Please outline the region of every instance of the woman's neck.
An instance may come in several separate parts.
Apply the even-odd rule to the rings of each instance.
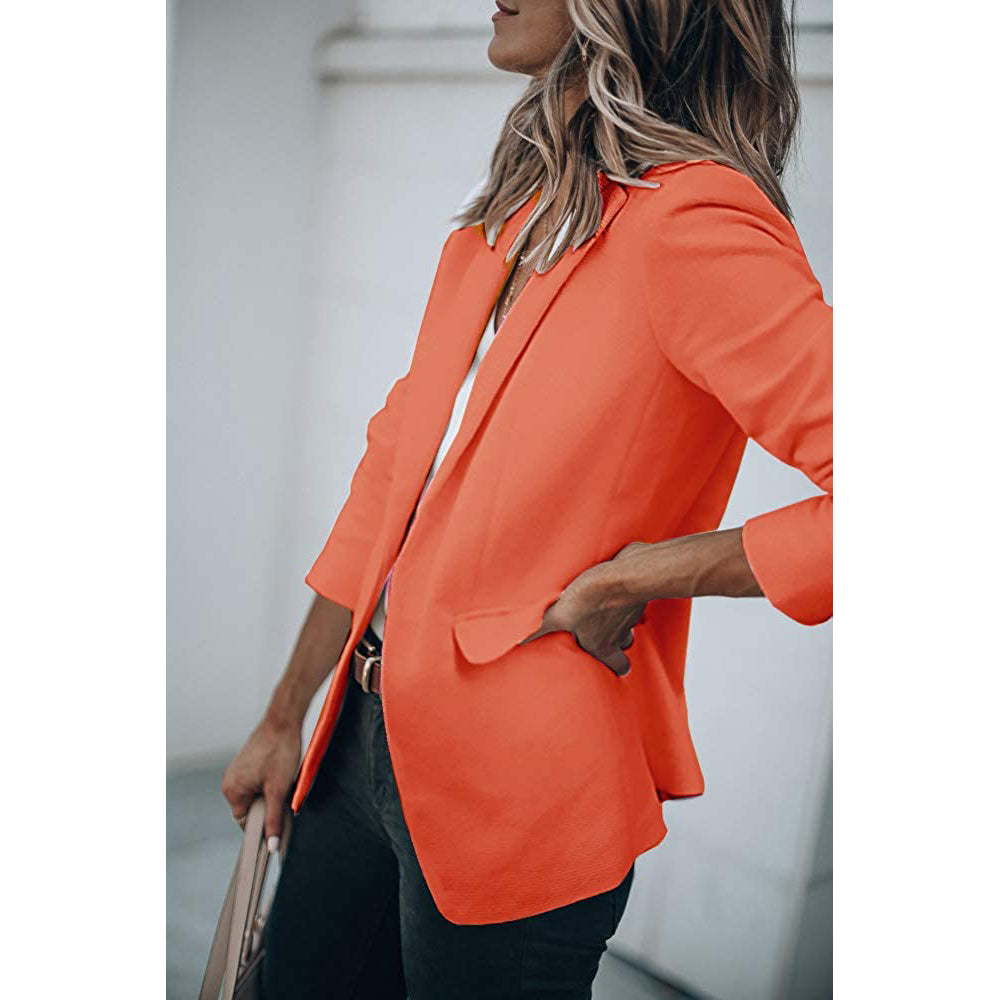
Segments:
[[[587,96],[587,88],[585,82],[581,82],[567,85],[564,91],[563,110],[564,124],[568,124],[576,112]]]

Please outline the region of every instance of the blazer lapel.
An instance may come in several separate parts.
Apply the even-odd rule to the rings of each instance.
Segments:
[[[537,191],[506,220],[493,247],[488,244],[480,224],[471,253],[466,249],[467,258],[445,262],[444,281],[435,283],[422,325],[415,365],[421,369],[408,390],[378,551],[372,553],[363,593],[382,582],[377,578],[392,546],[398,546],[451,416],[455,396],[468,371],[485,326],[513,263],[506,263],[505,256],[538,198]],[[599,172],[602,197],[602,217],[595,235],[574,251],[570,248],[546,274],[533,273],[508,312],[498,333],[486,332],[491,341],[477,373],[459,429],[420,503],[421,510],[434,500],[477,431],[507,377],[522,354],[552,301],[627,199],[626,189]],[[435,332],[432,337],[425,336],[425,330]]]
[[[529,343],[544,315],[560,290],[600,237],[603,231],[627,200],[626,189],[599,172],[603,205],[601,219],[595,234],[576,250],[568,249],[552,269],[543,274],[533,272],[508,312],[484,356],[476,376],[458,432],[421,501],[421,506],[430,503],[443,486],[473,438],[508,376]],[[533,199],[508,220],[491,254],[501,263],[504,276],[509,268],[504,259],[533,203]],[[492,310],[500,288],[470,289],[470,294],[481,301],[474,336],[476,340]],[[454,391],[447,401],[448,416],[454,400]],[[441,436],[434,441],[435,451]],[[469,367],[466,362],[463,378]]]

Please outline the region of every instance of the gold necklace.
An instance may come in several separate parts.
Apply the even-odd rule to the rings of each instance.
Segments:
[[[530,273],[517,289],[517,295],[514,294],[514,290],[517,285],[521,267],[524,261],[528,240],[519,252],[512,267],[499,304],[497,317],[499,321],[496,325],[497,330],[503,322],[517,297],[530,279]],[[539,245],[548,237],[552,230],[552,224],[548,225]]]

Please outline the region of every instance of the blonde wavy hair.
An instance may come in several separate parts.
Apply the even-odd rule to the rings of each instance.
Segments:
[[[533,80],[507,115],[482,188],[454,218],[460,226],[482,224],[492,246],[504,221],[540,188],[539,200],[509,250],[508,262],[519,254],[537,220],[551,205],[562,181],[568,183],[568,196],[549,232],[527,258],[540,273],[550,269],[568,247],[576,248],[595,233],[603,210],[597,170],[626,186],[656,186],[640,176],[654,165],[694,159],[711,159],[746,173],[789,220],[792,214],[779,182],[798,126],[800,101],[796,85],[792,13],[785,0],[566,0],[574,31],[545,74]],[[567,124],[563,113],[565,89],[583,84],[587,96]]]

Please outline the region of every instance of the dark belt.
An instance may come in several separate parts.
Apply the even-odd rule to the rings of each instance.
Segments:
[[[382,644],[378,637],[369,626],[355,648],[353,654],[353,664],[352,671],[354,678],[366,693],[381,695],[382,649]]]

